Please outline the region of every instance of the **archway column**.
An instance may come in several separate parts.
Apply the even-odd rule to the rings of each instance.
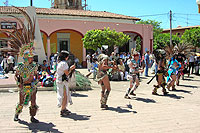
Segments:
[[[49,58],[51,54],[50,39],[49,35],[48,37],[47,35],[47,56],[48,62],[50,62]]]

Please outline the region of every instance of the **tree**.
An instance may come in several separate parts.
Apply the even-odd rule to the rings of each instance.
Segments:
[[[136,23],[137,24],[148,24],[153,26],[153,38],[155,38],[159,35],[160,35],[163,30],[160,25],[161,23],[162,22],[158,22],[154,20],[142,20]],[[140,50],[141,48],[141,39],[139,36],[136,40],[136,45],[137,43],[136,50]],[[154,46],[154,49],[159,47],[161,46],[155,46],[156,45],[158,44],[156,43],[153,44]]]
[[[146,20],[141,20],[135,24],[148,24],[153,26],[153,34],[160,34],[163,30],[160,25],[162,23],[154,20],[148,20],[150,19]]]
[[[195,47],[200,47],[200,27],[198,28],[193,28],[185,31],[182,36],[181,39],[182,39],[182,43],[188,44],[189,45],[193,45]]]
[[[156,49],[161,49],[167,46],[168,45],[170,45],[170,34],[169,33],[165,33],[161,34],[161,33],[157,35],[154,37],[154,44],[153,48]],[[176,35],[172,35],[172,45],[174,46],[180,43],[181,39]]]
[[[110,30],[109,26],[108,28],[104,28],[104,30],[100,30],[96,29],[95,30],[91,30],[87,32],[82,40],[83,40],[84,47],[87,49],[92,49],[96,51],[98,49],[96,48],[100,48],[103,46],[101,45],[116,46],[122,46],[127,43],[130,39],[130,37],[121,32],[117,32],[114,30]]]

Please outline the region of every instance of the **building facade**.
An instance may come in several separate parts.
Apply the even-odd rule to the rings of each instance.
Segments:
[[[172,34],[175,35],[177,34],[180,38],[181,37],[185,31],[186,30],[188,30],[192,28],[196,28],[200,27],[200,26],[196,25],[198,26],[190,26],[184,27],[178,26],[177,28],[173,28],[172,30]],[[170,29],[163,29],[163,32],[161,33],[170,33]]]
[[[87,31],[95,29],[104,29],[104,27],[110,27],[110,29],[114,29],[119,32],[122,32],[129,35],[131,38],[126,48],[127,48],[125,52],[130,52],[132,48],[136,48],[136,39],[139,35],[142,39],[141,53],[144,53],[147,49],[151,51],[153,50],[153,27],[150,25],[138,24],[134,24],[140,19],[133,17],[106,12],[96,11],[75,10],[63,9],[41,8],[36,8],[36,11],[39,24],[43,41],[43,45],[46,53],[48,56],[52,53],[60,52],[62,50],[67,50],[74,54],[80,61],[80,62],[84,62],[86,59],[86,50],[83,45],[82,39]],[[15,9],[12,7],[1,6],[0,11],[1,25],[6,19],[12,22],[17,23],[12,17],[6,16],[9,14],[16,16],[23,19],[22,15]],[[9,35],[0,33],[0,38],[5,38],[9,37]],[[21,7],[22,10],[26,10],[26,8]],[[5,42],[1,42],[2,44],[5,45]],[[20,27],[18,24],[17,26],[19,29]],[[2,29],[2,24],[1,27]]]

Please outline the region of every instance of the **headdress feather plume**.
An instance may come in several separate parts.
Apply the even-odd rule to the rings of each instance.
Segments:
[[[22,55],[21,53],[22,53],[26,50],[30,50],[30,52],[31,52],[33,48],[33,42],[35,38],[35,20],[37,19],[33,18],[33,22],[31,19],[29,15],[23,10],[17,7],[13,7],[16,9],[22,14],[27,22],[28,22],[27,27],[26,27],[24,23],[21,19],[17,17],[12,15],[7,15],[11,17],[13,17],[16,21],[17,19],[18,24],[20,28],[17,29],[15,26],[12,26],[12,32],[9,30],[4,30],[0,29],[0,32],[3,33],[9,34],[11,36],[7,39],[0,39],[0,40],[4,40],[8,41],[10,45],[14,50],[19,52],[20,51],[20,55]],[[10,21],[6,21],[6,22],[11,23]]]

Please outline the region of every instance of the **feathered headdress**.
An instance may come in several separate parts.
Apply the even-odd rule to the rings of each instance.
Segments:
[[[9,38],[5,39],[0,39],[1,40],[8,41],[10,46],[20,55],[18,56],[33,56],[32,49],[33,51],[33,45],[35,37],[34,35],[35,33],[35,18],[33,18],[33,23],[30,17],[26,12],[21,9],[17,7],[13,7],[16,9],[23,15],[25,19],[28,23],[26,27],[24,23],[20,18],[19,18],[15,16],[11,15],[7,15],[14,18],[18,23],[19,29],[16,28],[18,27],[12,26],[12,31],[10,30],[4,30],[0,29],[0,32],[3,33],[9,34]],[[7,20],[3,20],[7,22],[7,23],[11,23],[11,22]]]
[[[166,53],[166,58],[168,59],[174,56],[175,52],[174,50],[174,46],[172,45],[167,45],[167,47],[166,45],[164,49]]]
[[[189,56],[193,53],[191,52],[193,48],[194,50],[194,46],[182,43],[183,44],[177,44],[174,48],[175,53],[178,54],[179,53],[180,54],[184,54],[185,56]]]
[[[176,44],[175,46],[171,45],[167,45],[164,49],[166,53],[166,57],[169,58],[173,57],[175,54],[184,54],[186,56],[191,54],[191,50],[195,47],[191,45],[188,45],[183,43],[181,44]]]

